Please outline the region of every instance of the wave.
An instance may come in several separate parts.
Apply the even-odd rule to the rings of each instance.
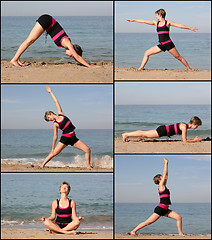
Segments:
[[[53,167],[62,167],[60,168],[67,167],[80,167],[84,168],[86,167],[86,163],[84,155],[77,155],[72,158],[72,161],[68,162],[51,160],[48,164],[48,166]],[[29,165],[39,166],[43,163],[44,159],[45,158],[4,158],[3,160],[2,158],[2,163],[7,164],[17,164],[26,165],[31,164]],[[94,167],[110,169],[114,168],[113,167],[113,159],[112,157],[108,155],[105,155],[101,157],[92,157],[91,162],[93,166]]]

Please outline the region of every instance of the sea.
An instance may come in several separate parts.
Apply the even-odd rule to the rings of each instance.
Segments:
[[[113,184],[113,176],[109,173],[101,173],[95,174],[91,173],[85,174],[87,173],[78,174],[80,173],[45,173],[47,174],[39,173],[1,173],[1,227],[7,227],[42,230],[46,228],[42,222],[38,220],[41,216],[48,217],[51,215],[51,207],[53,200],[60,198],[59,187],[63,181],[69,182],[71,186],[71,191],[69,194],[69,198],[73,199],[76,203],[77,215],[85,218],[81,223],[79,230],[113,230],[113,215],[112,210],[113,206],[112,202]]]
[[[202,125],[195,130],[189,129],[187,133],[188,138],[193,138],[197,136],[204,138],[209,137],[211,138],[211,105],[115,105],[115,137],[121,137],[121,133],[128,132],[139,130],[151,130],[156,128],[161,125],[168,125],[180,122],[188,123],[193,116],[198,116],[202,121]],[[175,135],[170,138],[175,139],[180,139],[183,137],[180,135]],[[167,139],[169,137],[161,137]]]
[[[83,51],[83,58],[90,62],[111,62],[113,59],[112,52],[113,54],[113,45],[112,41],[113,33],[113,20],[111,16],[55,16],[56,19],[63,28],[71,40],[72,44],[77,44],[81,46]],[[39,16],[22,16],[17,17],[1,16],[1,60],[11,60],[21,44],[28,36],[35,24]],[[28,48],[22,56],[22,60],[35,61],[46,61],[58,63],[62,63],[70,61],[75,62],[65,55],[65,49],[57,47],[48,34],[47,39],[45,33]]]
[[[169,208],[182,216],[183,226],[183,232],[186,234],[211,235],[211,203],[175,203]],[[115,233],[124,233],[129,232],[133,229],[140,223],[144,221],[151,216],[154,210],[158,203],[115,203]],[[178,234],[176,220],[173,220],[166,217],[162,217],[157,221],[150,225],[145,227],[136,233],[153,234]]]
[[[44,129],[40,130],[36,129],[30,130],[32,129],[17,129],[19,130],[11,129],[1,129],[1,161],[5,163],[32,164],[39,167],[46,157],[51,151],[53,135],[53,129]],[[113,131],[109,129],[100,129],[92,130],[78,129],[75,131],[78,138],[91,148],[91,162],[94,167],[104,168],[109,169],[113,169]],[[83,151],[79,150],[72,146],[68,145],[63,151],[49,162],[46,166],[59,167],[63,168],[67,166],[72,167],[86,167],[85,155]],[[58,138],[59,140],[61,133],[59,133]]]
[[[154,46],[158,45],[158,37],[156,32],[154,33],[115,33],[115,67],[124,67],[131,68],[129,67],[139,68],[141,64],[145,51]],[[200,70],[211,70],[211,33],[171,33],[170,36],[176,47],[179,53],[186,59],[189,64],[191,68],[196,68]],[[145,68],[150,69],[185,69],[185,66],[180,62],[174,58],[171,54],[166,51],[155,55],[150,56],[149,60]]]

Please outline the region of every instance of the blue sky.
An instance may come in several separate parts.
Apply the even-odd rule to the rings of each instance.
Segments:
[[[124,104],[128,105],[132,104],[211,104],[211,83],[207,82],[131,82],[129,83],[125,82],[115,83],[115,84],[115,91],[116,95],[115,100],[115,104]]]
[[[211,159],[210,155],[170,155],[166,156],[160,155],[115,155],[115,201],[118,202],[147,203],[156,203],[159,201],[158,192],[158,185],[154,185],[153,178],[156,174],[162,174],[164,166],[163,159],[165,156],[169,161],[168,169],[169,167],[167,186],[171,192],[171,199],[172,203],[204,202],[211,202]]]
[[[113,94],[111,85],[47,85],[51,87],[53,92],[59,100],[63,111],[73,122],[78,129],[112,129],[112,102]],[[52,123],[46,122],[43,117],[46,111],[51,110],[56,113],[57,109],[52,99],[50,94],[46,92],[45,85],[1,85],[1,124],[3,129],[52,129]]]
[[[112,1],[1,1],[1,12],[2,16],[39,16],[45,13],[48,13],[55,16],[112,16],[112,5],[113,7]]]
[[[115,14],[116,12],[116,32],[155,32],[155,27],[150,25],[135,23],[130,23],[125,20],[128,19],[135,19],[156,20],[155,15],[155,11],[161,8],[165,9],[167,14],[165,19],[169,20],[192,27],[197,27],[199,30],[196,32],[203,33],[211,33],[211,1],[116,1],[115,5],[116,9]],[[190,32],[192,31],[172,27],[171,32]]]

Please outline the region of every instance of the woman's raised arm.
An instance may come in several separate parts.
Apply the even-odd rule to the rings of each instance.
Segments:
[[[56,97],[53,93],[50,87],[46,86],[46,91],[51,94],[52,97],[54,102],[55,102],[57,109],[58,114],[63,114],[62,109],[59,103],[59,102]]]

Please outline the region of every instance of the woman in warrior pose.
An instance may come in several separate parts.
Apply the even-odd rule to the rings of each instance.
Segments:
[[[173,55],[173,56],[184,64],[187,69],[187,70],[191,70],[186,60],[180,55],[171,39],[170,38],[169,34],[170,28],[171,26],[180,28],[184,29],[188,29],[192,31],[196,32],[197,28],[193,28],[186,26],[182,24],[179,24],[169,20],[165,20],[166,13],[164,9],[160,9],[155,12],[157,21],[155,20],[151,21],[142,19],[127,19],[127,21],[132,22],[144,23],[147,24],[156,26],[159,39],[159,44],[147,50],[144,55],[140,68],[137,69],[139,70],[143,70],[148,60],[151,55],[159,53],[163,51],[167,51]]]
[[[163,175],[159,174],[156,175],[153,179],[154,183],[160,186],[158,188],[160,198],[160,202],[158,206],[154,209],[154,213],[144,222],[141,223],[135,228],[130,232],[130,235],[136,235],[136,232],[140,229],[153,223],[156,221],[162,216],[168,217],[177,220],[177,226],[179,234],[179,235],[184,236],[183,232],[182,231],[182,217],[178,214],[172,210],[169,209],[169,205],[171,204],[170,197],[170,192],[166,185],[168,177],[168,160],[164,158],[164,166]]]
[[[88,64],[82,57],[82,50],[80,46],[78,45],[72,45],[70,39],[61,26],[52,16],[45,14],[38,18],[34,27],[31,32],[27,38],[20,46],[12,60],[9,62],[15,66],[19,66],[19,67],[24,65],[20,60],[21,55],[25,52],[28,47],[32,44],[46,31],[46,33],[50,35],[52,39],[58,47],[64,47],[66,50],[66,55],[70,57],[72,57],[78,62],[83,65],[87,67],[91,67],[95,68],[101,66],[92,65]]]
[[[64,181],[61,185],[59,189],[61,195],[60,199],[57,199],[52,202],[52,212],[51,216],[47,218],[43,217],[42,216],[39,220],[43,221],[45,226],[48,228],[50,233],[53,232],[67,234],[72,234],[76,235],[77,234],[76,230],[80,225],[80,220],[85,219],[81,216],[77,217],[76,210],[76,205],[75,201],[68,198],[68,195],[71,189],[69,183],[68,183]],[[54,223],[54,221],[56,217],[56,221]]]
[[[198,126],[202,125],[202,121],[196,116],[195,116],[190,119],[189,123],[183,123],[183,122],[170,125],[162,125],[157,128],[157,129],[145,131],[138,130],[138,131],[124,133],[122,134],[123,140],[125,143],[128,139],[128,137],[137,137],[154,138],[158,138],[163,136],[167,136],[169,137],[176,134],[182,134],[182,139],[184,143],[187,143],[198,142],[202,141],[202,138],[197,136],[193,139],[187,139],[187,129],[194,129],[198,128]]]
[[[44,168],[47,163],[54,157],[60,153],[63,149],[69,145],[73,146],[85,152],[85,157],[88,170],[89,169],[93,168],[90,164],[90,149],[87,145],[77,138],[75,133],[74,131],[75,127],[69,119],[69,118],[65,116],[59,103],[57,99],[50,88],[51,87],[46,87],[46,91],[51,94],[52,98],[56,105],[58,115],[51,111],[47,111],[45,114],[44,119],[47,121],[54,121],[53,126],[54,136],[53,138],[52,149],[51,151],[44,161],[41,166],[41,168]],[[58,143],[56,147],[56,145],[58,133],[58,128],[62,130],[62,135],[59,142]]]

